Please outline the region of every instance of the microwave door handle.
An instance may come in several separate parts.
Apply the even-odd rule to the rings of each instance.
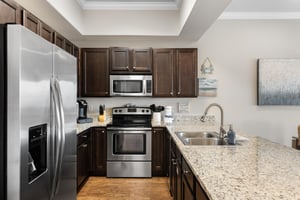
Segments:
[[[146,94],[146,90],[147,80],[143,80],[143,94],[145,95]]]

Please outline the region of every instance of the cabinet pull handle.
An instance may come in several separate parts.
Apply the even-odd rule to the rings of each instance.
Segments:
[[[189,174],[190,172],[187,170],[183,170],[184,175],[185,174]]]
[[[85,135],[80,136],[83,138],[87,138],[89,136]]]
[[[126,66],[127,71],[129,68],[129,66]]]
[[[180,92],[176,93],[179,95],[180,95]]]
[[[104,130],[103,130],[100,132],[104,134]]]
[[[82,146],[83,148],[87,148],[89,146],[87,144],[83,144]]]
[[[133,66],[133,69],[136,69],[136,66]]]
[[[173,165],[177,165],[177,163],[176,159],[172,159],[172,163]]]

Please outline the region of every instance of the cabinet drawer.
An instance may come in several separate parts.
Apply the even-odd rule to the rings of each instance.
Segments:
[[[89,132],[87,131],[85,131],[77,135],[77,146],[80,146],[82,143],[87,142],[87,141],[89,137]]]
[[[189,186],[193,193],[194,189],[194,177],[193,173],[190,168],[187,164],[185,160],[186,159],[182,159],[182,167],[183,175]]]

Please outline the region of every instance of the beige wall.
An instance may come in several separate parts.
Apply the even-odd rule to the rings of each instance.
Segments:
[[[200,67],[205,58],[209,57],[214,65],[219,87],[217,97],[201,97],[190,99],[134,98],[88,98],[89,103],[96,109],[100,103],[104,103],[109,107],[118,106],[128,103],[134,103],[138,105],[149,105],[153,103],[160,105],[170,105],[174,106],[177,112],[177,102],[190,102],[190,113],[202,113],[209,103],[216,102],[223,106],[225,114],[225,124],[232,123],[235,129],[251,135],[258,135],[289,146],[291,145],[291,137],[297,135],[297,127],[300,122],[300,106],[256,106],[256,64],[257,58],[300,58],[300,21],[295,20],[281,21],[277,20],[257,21],[219,20],[208,30],[200,40],[196,42],[190,41],[183,41],[177,38],[145,38],[141,37],[105,38],[99,42],[91,41],[78,41],[80,47],[100,47],[117,46],[140,47],[197,47],[199,53],[198,58]],[[212,110],[212,113],[216,115],[219,122],[219,114],[217,110]]]

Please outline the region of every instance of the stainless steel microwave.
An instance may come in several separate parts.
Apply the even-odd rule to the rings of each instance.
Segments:
[[[110,75],[110,96],[152,96],[152,75]]]

